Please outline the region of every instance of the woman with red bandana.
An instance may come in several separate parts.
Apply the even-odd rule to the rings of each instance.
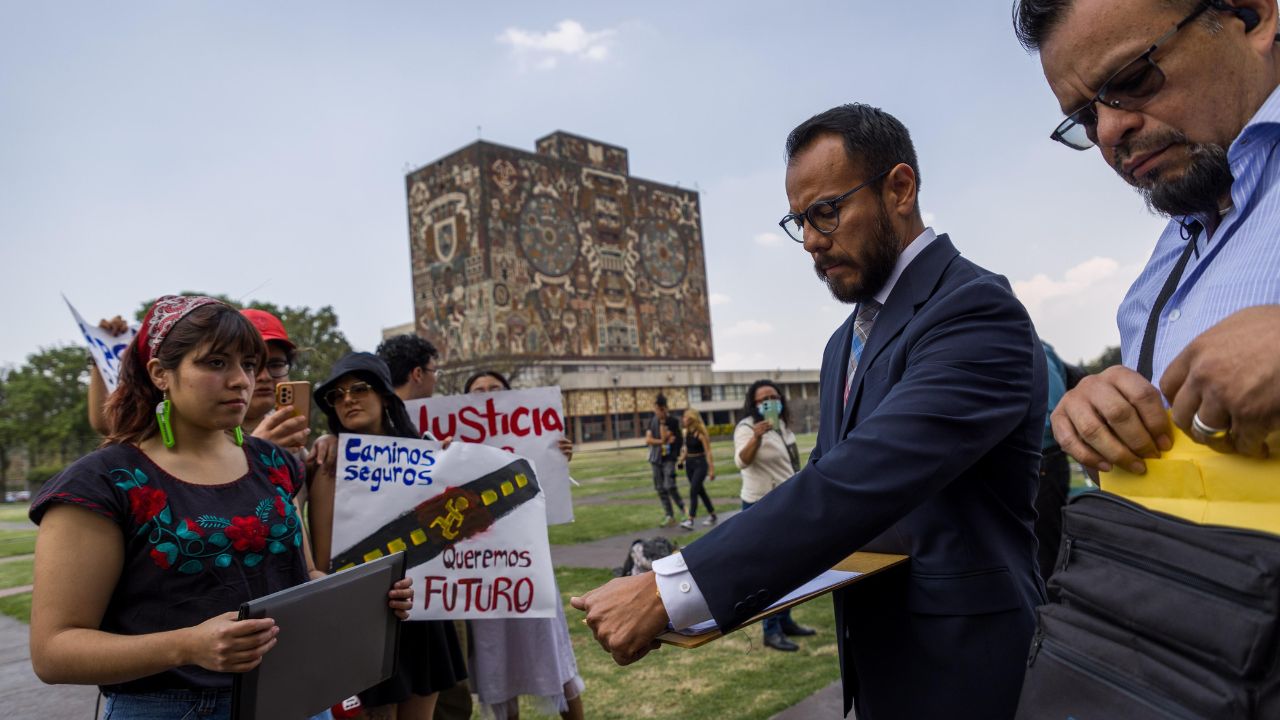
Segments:
[[[165,296],[154,303],[126,356],[119,387],[107,403],[111,432],[100,449],[79,460],[47,483],[31,506],[30,517],[38,525],[31,621],[32,664],[37,676],[49,683],[99,684],[107,697],[105,716],[115,719],[230,717],[232,673],[250,671],[275,644],[278,631],[272,619],[236,620],[240,603],[307,581],[300,521],[291,501],[304,476],[299,462],[272,443],[245,436],[241,427],[266,350],[261,336],[239,312],[210,297]],[[391,590],[389,606],[403,617],[412,601],[407,583]]]

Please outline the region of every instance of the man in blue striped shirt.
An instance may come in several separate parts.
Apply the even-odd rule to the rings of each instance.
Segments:
[[[1144,458],[1154,458],[1171,446],[1166,401],[1178,426],[1218,451],[1267,456],[1267,435],[1280,429],[1280,156],[1280,54],[1276,0],[1019,0],[1014,20],[1020,42],[1039,53],[1046,77],[1067,116],[1050,137],[1078,151],[1097,146],[1106,162],[1143,195],[1149,207],[1171,218],[1149,261],[1125,297],[1118,314],[1124,365],[1085,380],[1063,398],[1051,420],[1062,449],[1088,466],[1106,471],[1114,465],[1145,473]]]

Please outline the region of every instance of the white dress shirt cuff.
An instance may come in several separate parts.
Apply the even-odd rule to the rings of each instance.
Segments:
[[[654,561],[653,568],[658,589],[663,603],[673,628],[682,629],[712,619],[712,614],[696,582],[689,571],[681,554],[677,553]]]

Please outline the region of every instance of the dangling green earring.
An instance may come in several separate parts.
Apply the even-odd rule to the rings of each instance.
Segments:
[[[162,401],[156,405],[156,417],[162,442],[166,448],[173,448],[175,445],[175,440],[170,420],[171,412],[171,406],[166,390]]]
[[[234,429],[233,438],[234,436],[234,441],[237,446],[243,446],[244,441],[244,437],[243,432],[241,426],[237,425]]]

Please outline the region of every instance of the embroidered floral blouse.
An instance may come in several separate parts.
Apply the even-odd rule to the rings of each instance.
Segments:
[[[134,445],[112,445],[85,456],[45,484],[30,508],[30,517],[37,525],[52,502],[79,505],[120,525],[126,547],[122,571],[102,620],[101,629],[111,633],[137,635],[193,626],[221,613],[238,610],[241,603],[305,582],[308,578],[302,554],[300,522],[291,500],[305,475],[298,461],[274,444],[246,436],[244,448],[250,470],[235,482],[212,486],[187,483],[164,472]],[[165,689],[231,687],[232,676],[189,665],[164,673],[105,688],[109,692],[148,692]]]

